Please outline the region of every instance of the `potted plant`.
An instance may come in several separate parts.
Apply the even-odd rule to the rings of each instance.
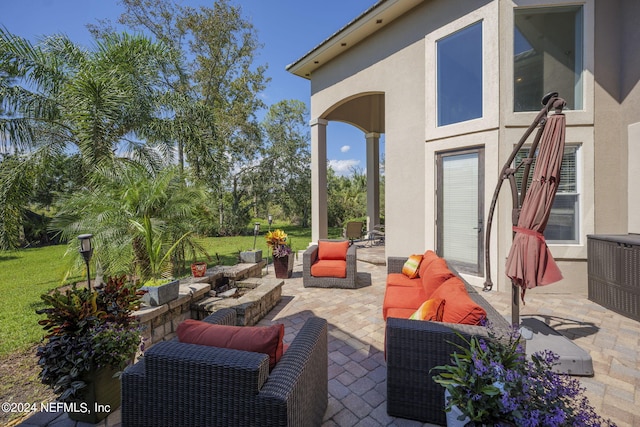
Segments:
[[[286,233],[281,228],[267,233],[265,238],[268,246],[272,252],[275,273],[277,278],[287,278],[291,277],[294,261],[289,239]]]
[[[137,247],[142,247],[147,256],[146,259],[148,265],[139,268],[139,275],[143,283],[141,290],[146,291],[141,300],[149,305],[155,306],[159,306],[178,298],[179,292],[179,280],[171,279],[171,255],[178,246],[182,240],[186,238],[190,233],[188,232],[184,234],[172,245],[167,248],[164,237],[158,227],[154,227],[150,217],[144,217],[141,222],[132,221],[133,225],[137,228],[143,238],[143,244],[138,244]]]
[[[193,262],[191,265],[191,270],[193,277],[202,277],[205,275],[207,268],[207,263],[205,262]]]
[[[60,401],[69,403],[69,417],[78,421],[96,423],[118,408],[120,404],[120,384],[118,375],[133,359],[138,349],[142,350],[141,329],[136,319],[129,315],[139,307],[141,294],[133,283],[125,282],[124,277],[116,278],[110,277],[101,289],[93,290],[73,286],[63,293],[58,291],[40,296],[48,307],[37,311],[38,314],[45,314],[46,318],[39,321],[47,333],[37,351],[41,371],[39,375],[42,382],[52,388]]]
[[[447,425],[476,425],[585,426],[610,425],[609,421],[598,416],[589,402],[578,380],[551,370],[558,359],[557,355],[549,351],[532,354],[531,360],[527,360],[519,333],[515,330],[508,336],[499,336],[489,327],[489,334],[487,338],[476,336],[467,339],[457,334],[466,343],[462,345],[454,344],[460,350],[452,354],[450,364],[433,368],[440,372],[432,378],[445,388],[447,419]]]

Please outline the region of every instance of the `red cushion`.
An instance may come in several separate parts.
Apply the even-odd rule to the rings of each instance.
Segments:
[[[269,369],[273,368],[282,356],[283,350],[284,324],[275,324],[267,327],[259,326],[234,326],[210,324],[202,321],[187,319],[179,324],[176,330],[179,342],[255,352],[267,354],[269,358]]]
[[[424,275],[421,273],[422,285],[426,293],[430,295],[443,283],[448,279],[454,276],[454,275],[448,268],[445,260],[441,258],[437,258],[432,261],[424,271]]]
[[[422,287],[410,287],[390,286],[386,288],[383,304],[383,317],[386,321],[388,315],[386,311],[390,308],[404,308],[411,309],[413,313],[424,301],[428,299],[428,296],[426,296]]]
[[[391,286],[414,287],[422,287],[422,282],[420,278],[410,279],[405,275],[401,273],[391,273],[387,275],[387,286]]]
[[[343,241],[318,241],[318,259],[323,260],[346,260],[347,251],[349,247],[349,240]]]
[[[443,298],[445,302],[444,312],[442,322],[475,325],[480,325],[482,320],[486,318],[486,311],[469,297],[464,284],[461,279],[457,277],[452,277],[444,283],[432,294],[432,298]]]
[[[441,258],[432,250],[427,250],[423,255],[422,261],[421,261],[419,269],[419,277],[420,277],[424,276],[424,272],[434,260]]]
[[[317,277],[327,277],[346,278],[346,269],[347,271],[346,261],[342,260],[317,260],[311,267],[310,271],[312,276]]]

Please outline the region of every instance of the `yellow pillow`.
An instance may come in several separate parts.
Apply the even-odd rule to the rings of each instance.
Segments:
[[[441,322],[443,318],[444,310],[445,300],[441,299],[429,299],[420,306],[417,311],[412,314],[409,319],[417,320],[421,320],[436,321]]]
[[[418,255],[411,255],[405,263],[402,269],[402,273],[411,279],[418,277],[419,267],[424,255],[420,254]]]

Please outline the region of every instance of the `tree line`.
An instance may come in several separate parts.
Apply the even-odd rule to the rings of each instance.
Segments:
[[[212,7],[191,8],[160,0],[120,0],[125,9],[117,23],[104,21],[88,26],[95,41],[91,49],[78,45],[64,35],[50,35],[35,44],[0,28],[0,250],[50,242],[69,241],[84,232],[92,232],[100,242],[102,263],[120,271],[149,264],[149,250],[142,250],[145,233],[165,245],[181,239],[180,253],[198,249],[195,240],[184,235],[235,235],[245,231],[252,218],[274,213],[306,227],[310,219],[310,159],[307,108],[300,100],[284,100],[267,107],[258,95],[269,83],[264,65],[254,63],[260,46],[254,27],[229,0],[217,0]],[[364,213],[362,174],[347,178],[331,176],[331,225]],[[256,117],[266,111],[261,121]]]

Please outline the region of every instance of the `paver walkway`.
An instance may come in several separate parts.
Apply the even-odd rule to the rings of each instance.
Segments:
[[[329,323],[329,403],[323,426],[428,426],[419,422],[389,417],[386,412],[386,369],[383,356],[384,324],[381,314],[381,307],[384,294],[386,267],[358,261],[359,279],[371,285],[357,289],[336,289],[304,288],[302,284],[302,256],[298,257],[294,270],[294,277],[285,281],[282,300],[259,324],[283,323],[285,327],[285,341],[290,342],[309,316],[325,317]],[[537,315],[589,352],[593,359],[595,374],[593,378],[580,378],[592,403],[599,414],[614,421],[619,426],[640,426],[640,390],[640,364],[639,355],[640,323],[621,316],[583,298],[570,295],[540,295],[533,290],[527,294],[525,306],[521,307],[521,317]],[[497,310],[510,320],[510,293],[489,292],[482,294]],[[358,249],[369,258],[384,254],[384,247]],[[47,426],[65,427],[75,425],[63,415]],[[119,411],[110,416],[103,426],[119,426]],[[273,275],[272,266],[268,274]]]

